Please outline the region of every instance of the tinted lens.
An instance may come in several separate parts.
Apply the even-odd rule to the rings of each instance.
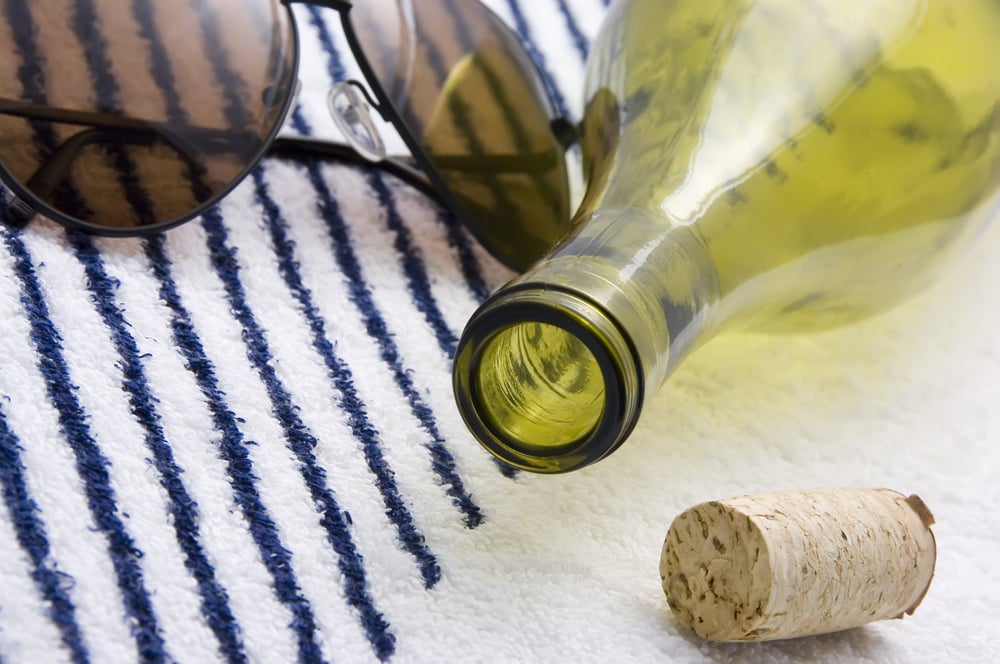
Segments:
[[[129,229],[176,223],[225,192],[254,163],[277,126],[294,85],[294,36],[288,11],[275,0],[150,0],[142,3],[117,0],[0,0],[0,163],[10,177],[61,214],[108,233],[127,233]]]
[[[414,140],[428,156],[439,176],[465,209],[472,230],[495,255],[512,267],[523,269],[541,255],[564,233],[570,220],[569,197],[563,149],[551,127],[555,114],[541,79],[516,36],[498,18],[476,0],[367,0],[355,3],[348,16],[364,56]]]

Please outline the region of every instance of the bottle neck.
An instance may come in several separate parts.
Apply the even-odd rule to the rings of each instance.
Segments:
[[[489,450],[512,465],[539,472],[565,472],[599,460],[618,447],[633,429],[647,395],[654,393],[678,363],[699,342],[710,307],[718,298],[718,286],[702,246],[687,228],[671,228],[643,210],[600,210],[589,215],[549,256],[496,293],[470,320],[459,346],[455,370],[455,388],[460,410],[471,430]]]
[[[688,227],[671,226],[667,220],[637,208],[611,209],[601,208],[591,214],[543,260],[510,284],[536,283],[584,294],[620,326],[637,351],[644,378],[651,391],[655,391],[686,356],[705,339],[713,305],[719,301],[719,287],[715,269],[704,246]]]

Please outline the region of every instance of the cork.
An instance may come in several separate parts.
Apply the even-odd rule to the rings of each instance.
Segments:
[[[686,510],[674,520],[667,534],[660,559],[660,574],[667,601],[677,619],[701,637],[717,641],[764,641],[833,632],[912,613],[927,591],[933,575],[936,556],[932,514],[920,498],[885,489],[830,488],[759,494],[705,503]]]

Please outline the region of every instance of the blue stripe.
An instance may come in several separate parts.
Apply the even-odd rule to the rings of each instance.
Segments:
[[[245,128],[250,120],[244,101],[250,98],[246,82],[231,67],[227,53],[224,49],[219,28],[219,20],[210,7],[201,6],[199,13],[203,33],[203,41],[216,79],[224,88],[223,98],[225,105],[224,113],[229,126],[233,128]]]
[[[409,282],[410,291],[416,307],[422,312],[436,335],[439,345],[449,359],[454,357],[458,341],[447,326],[432,294],[425,267],[421,258],[412,245],[410,232],[403,223],[391,193],[379,174],[373,172],[368,178],[386,215],[389,227],[396,236],[395,247],[403,257],[403,266]],[[438,431],[431,410],[426,407],[426,414],[432,419],[428,421],[420,420],[437,444],[443,445],[445,441]],[[513,468],[496,460],[502,474],[513,478],[516,474]],[[411,407],[420,409],[421,403],[414,404],[411,398]]]
[[[114,76],[111,62],[107,52],[108,46],[101,31],[100,21],[91,0],[77,0],[74,4],[72,26],[79,43],[83,49],[98,102],[98,110],[114,113],[121,113],[120,88]],[[128,202],[143,224],[154,224],[157,220],[150,195],[140,184],[137,168],[124,144],[115,141],[110,147],[113,165]]]
[[[180,296],[172,271],[172,265],[164,250],[164,236],[155,236],[147,242],[147,254],[154,274],[160,283],[159,298],[171,310],[171,325],[174,344],[185,359],[187,368],[192,373],[209,408],[215,429],[221,434],[219,444],[220,456],[225,462],[235,501],[247,522],[249,531],[258,549],[260,559],[271,576],[276,597],[291,611],[293,618],[290,627],[297,637],[299,660],[303,662],[320,662],[322,657],[317,638],[315,620],[308,600],[303,596],[292,565],[291,555],[281,542],[276,525],[260,496],[248,447],[252,442],[246,441],[238,425],[238,418],[228,407],[225,394],[219,387],[214,365],[208,356]]]
[[[37,34],[30,11],[24,0],[10,0],[4,4],[6,22],[10,26],[16,52],[20,57],[21,63],[18,68],[18,80],[22,87],[25,99],[37,104],[48,104],[45,93],[47,85],[42,59],[35,38]],[[54,130],[51,123],[42,121],[30,121],[34,130],[36,142],[40,148],[50,150],[60,142]]]
[[[379,346],[381,358],[392,371],[397,385],[407,399],[414,415],[431,437],[428,449],[431,455],[433,469],[445,487],[454,504],[465,516],[466,526],[473,528],[481,524],[483,517],[481,510],[468,493],[457,471],[455,461],[439,430],[432,410],[420,396],[413,383],[411,372],[404,367],[402,358],[382,315],[375,304],[369,287],[365,280],[345,222],[340,212],[338,203],[324,180],[317,161],[305,161],[308,177],[319,197],[318,208],[331,236],[332,251],[342,274],[347,278],[350,298],[357,307],[365,322],[367,332]],[[293,123],[297,131],[308,136],[312,131],[300,112],[293,113]]]
[[[201,599],[201,612],[218,641],[220,651],[227,660],[233,662],[246,661],[237,623],[230,607],[227,592],[218,581],[201,543],[197,509],[182,480],[171,449],[163,431],[134,338],[127,330],[127,323],[114,301],[115,285],[106,273],[101,257],[90,241],[80,234],[71,234],[70,238],[87,275],[87,285],[121,358],[124,375],[123,389],[128,393],[133,414],[146,431],[145,440],[169,498],[176,538],[183,552],[185,565],[196,581]],[[119,103],[120,89],[114,77],[106,43],[101,32],[100,22],[92,2],[81,0],[74,4],[73,30],[86,52],[88,64],[102,110],[116,110]],[[145,192],[134,185],[137,181],[135,166],[124,147],[116,146],[115,159],[129,203],[145,218],[153,219],[152,204]],[[156,75],[170,77],[170,71],[159,71],[154,67]]]
[[[491,294],[482,273],[482,267],[474,254],[468,237],[462,230],[452,212],[438,215],[438,220],[445,225],[450,246],[454,248],[458,256],[461,269],[468,288],[479,301],[483,301]],[[321,45],[327,56],[327,71],[331,81],[343,81],[348,77],[326,23],[317,7],[310,4],[307,8],[310,23],[315,29]],[[414,264],[414,270],[425,272],[423,277],[415,276],[417,280],[426,280],[426,270],[420,264]],[[387,209],[390,215],[399,216],[395,206],[395,200]]]
[[[392,371],[397,385],[407,399],[412,412],[432,439],[428,446],[431,455],[433,469],[444,485],[455,506],[463,513],[467,527],[474,528],[483,522],[482,512],[469,495],[457,470],[454,458],[448,449],[440,432],[432,409],[424,402],[413,384],[410,373],[404,366],[398,349],[372,297],[351,244],[345,224],[338,207],[315,162],[308,162],[306,166],[315,189],[320,196],[320,212],[324,214],[334,242],[334,252],[342,273],[349,279],[351,298],[363,316],[369,334],[379,344],[381,356]],[[406,250],[411,244],[395,203],[383,182],[373,176],[370,180],[386,212],[388,221],[397,238],[396,248],[403,253],[404,267],[412,293],[420,292],[427,310],[440,321],[441,327],[434,330],[441,345],[440,329],[448,331],[442,349],[448,357],[453,356],[457,341],[443,322],[443,317],[430,291],[426,266],[415,252],[409,252],[415,257],[407,262]],[[332,81],[342,80],[347,76],[325,23],[315,7],[309,7],[311,22],[327,55],[327,70]],[[292,114],[292,125],[302,135],[311,135],[312,131],[301,112],[297,110]],[[414,301],[419,310],[422,303]],[[402,237],[404,230],[408,237]]]
[[[149,0],[134,0],[132,7],[132,14],[139,26],[139,33],[145,40],[148,46],[151,66],[150,73],[165,102],[166,118],[169,123],[180,125],[187,124],[191,121],[178,92],[170,59],[170,54],[158,32],[152,6]],[[215,192],[205,181],[207,170],[204,165],[189,164],[185,170],[185,178],[191,186],[191,191],[196,201],[203,202],[212,197]]]
[[[426,266],[418,251],[413,246],[409,230],[404,226],[393,196],[381,177],[373,171],[368,178],[369,184],[375,192],[387,216],[387,222],[396,239],[394,245],[402,257],[404,273],[417,308],[424,316],[435,335],[442,352],[449,358],[453,356],[458,341],[453,331],[449,329],[430,289],[430,282]],[[347,76],[327,26],[315,6],[309,6],[310,23],[317,30],[318,38],[327,56],[327,70],[332,81],[343,81]],[[296,122],[297,129],[301,126]]]
[[[515,23],[515,27],[524,44],[526,50],[535,62],[558,110],[559,114],[566,118],[571,117],[569,110],[561,91],[554,78],[548,69],[545,57],[537,47],[530,35],[530,27],[519,5],[517,0],[508,0],[508,4]]]
[[[471,243],[463,225],[458,220],[453,212],[446,210],[441,210],[436,216],[439,222],[445,226],[449,246],[453,248],[457,255],[464,280],[469,291],[480,304],[486,300],[492,292],[483,275],[481,264],[473,252]]]
[[[26,99],[36,103],[46,103],[45,91],[46,87],[46,78],[42,60],[35,39],[37,35],[29,9],[24,0],[10,0],[4,3],[5,17],[11,31],[16,52],[20,57],[20,64],[17,70],[17,75]],[[51,124],[44,124],[51,132]]]
[[[582,32],[566,1],[567,0],[557,0],[559,9],[565,20],[567,29],[580,56],[582,61],[586,61],[590,46],[588,38]]]
[[[241,325],[248,358],[257,370],[271,400],[273,414],[282,427],[289,446],[299,461],[301,473],[318,512],[329,542],[338,556],[338,565],[342,573],[347,602],[357,611],[371,646],[380,659],[387,659],[395,651],[395,638],[381,613],[377,610],[369,593],[362,558],[355,546],[343,514],[331,490],[327,485],[325,470],[318,463],[313,452],[318,442],[298,415],[298,409],[270,364],[271,354],[264,334],[247,303],[234,250],[228,246],[227,234],[220,213],[216,208],[205,214],[201,220],[206,231],[213,266],[224,285],[233,315]],[[201,12],[205,46],[209,53],[215,77],[223,87],[228,104],[226,114],[233,127],[243,127],[246,123],[245,108],[233,104],[246,96],[246,82],[231,66],[219,35],[219,18],[206,8]]]
[[[295,253],[294,243],[288,236],[287,223],[273,199],[261,171],[258,167],[253,173],[258,202],[263,207],[272,245],[278,258],[280,273],[307,320],[312,334],[313,346],[325,362],[330,378],[340,395],[340,406],[348,415],[352,432],[361,445],[369,470],[374,475],[386,509],[386,514],[397,530],[397,535],[405,550],[417,560],[426,587],[430,588],[440,579],[441,571],[438,562],[425,543],[424,536],[419,532],[395,482],[393,471],[384,457],[379,441],[379,433],[369,419],[364,401],[359,397],[350,368],[336,353],[326,333],[326,324],[314,303],[312,293],[303,283]]]
[[[83,51],[84,57],[94,83],[94,91],[97,103],[96,111],[114,113],[120,110],[118,102],[120,89],[113,75],[112,64],[107,53],[107,45],[101,32],[99,19],[92,3],[88,0],[77,0],[73,4],[71,25]]]
[[[63,582],[67,575],[56,571],[54,562],[50,563],[50,548],[40,509],[30,495],[25,476],[25,469],[20,455],[21,445],[16,435],[10,429],[2,408],[0,408],[0,492],[11,516],[19,546],[28,554],[32,568],[30,573],[47,606],[48,614],[59,630],[62,642],[69,651],[72,661],[81,664],[90,660],[76,618],[76,609],[69,595],[69,583]]]
[[[136,419],[146,431],[146,443],[153,455],[154,463],[161,476],[160,481],[169,497],[175,535],[184,555],[184,564],[198,585],[202,613],[219,643],[220,653],[230,662],[245,662],[246,658],[238,624],[230,607],[228,593],[219,581],[202,545],[197,507],[180,478],[182,470],[176,465],[171,448],[163,431],[134,337],[128,331],[128,324],[114,300],[115,283],[107,276],[100,254],[83,235],[71,234],[70,239],[88,275],[87,285],[121,358],[125,374],[123,388],[128,395]],[[88,60],[97,88],[105,90],[101,96],[108,104],[115,105],[120,91],[107,57],[107,46],[99,31],[99,21],[91,2],[77,2],[76,6],[75,31],[88,52]],[[186,117],[175,89],[167,55],[153,23],[152,9],[146,2],[133,3],[132,11],[151,50],[152,74],[165,98],[172,119],[178,120]],[[134,175],[134,165],[130,162],[124,149],[118,149],[116,161]],[[133,198],[129,189],[133,206],[152,216],[151,201]]]
[[[321,195],[321,211],[330,210],[332,214],[326,215],[335,243],[334,251],[343,272],[351,281],[352,299],[365,317],[370,335],[379,343],[383,358],[393,371],[397,384],[410,403],[411,410],[431,437],[430,450],[434,467],[457,507],[465,513],[467,526],[473,528],[482,523],[484,517],[479,507],[473,502],[456,470],[455,462],[438,428],[433,411],[420,397],[400,359],[399,352],[370,294],[370,290],[365,282],[356,256],[352,249],[345,225],[334,200],[320,174],[314,161],[307,165],[315,188]],[[327,55],[327,71],[332,81],[342,80],[347,76],[324,20],[316,8],[309,6],[310,20]],[[292,117],[292,125],[301,134],[310,135],[312,131],[300,111],[296,110]],[[476,296],[489,297],[488,289],[477,270],[475,279],[468,282]],[[496,462],[503,475],[514,478],[516,471],[508,465]],[[393,199],[388,206],[383,205],[389,217],[393,215],[400,218]],[[459,230],[455,229],[449,233],[451,238],[462,237],[464,245],[468,246]],[[424,272],[423,279],[427,279],[425,265],[413,266]],[[453,348],[446,353],[450,358],[454,353]],[[456,225],[452,217],[452,229]]]
[[[36,41],[37,29],[27,6],[23,0],[10,0],[3,5],[6,10],[6,19],[11,29],[16,49],[22,61],[18,69],[18,78],[23,90],[24,98],[38,104],[47,105],[46,90],[47,86],[43,64],[45,60],[40,54]],[[33,143],[41,152],[52,153],[57,149],[61,141],[51,122],[37,120],[29,120],[33,135]],[[71,185],[58,189],[54,196],[55,207],[62,210],[74,210],[85,216],[93,213],[87,208],[78,192]]]
[[[430,281],[425,263],[418,250],[414,248],[410,231],[403,223],[393,195],[379,174],[372,172],[368,178],[369,183],[386,213],[388,226],[395,236],[394,246],[402,257],[404,273],[417,308],[424,316],[432,330],[443,353],[449,358],[453,356],[458,342],[456,335],[447,325],[430,288]],[[333,81],[344,80],[346,74],[325,23],[319,15],[315,7],[310,6],[311,23],[317,30],[320,41],[327,54],[328,73]],[[303,126],[296,122],[297,127]]]
[[[153,464],[161,475],[160,483],[167,492],[175,535],[183,552],[185,566],[196,581],[201,599],[201,611],[217,639],[223,656],[230,662],[245,662],[246,658],[239,633],[239,627],[231,610],[227,592],[219,582],[202,546],[197,506],[181,479],[182,469],[177,465],[161,424],[161,418],[155,407],[156,399],[151,392],[135,339],[128,330],[129,325],[115,302],[116,283],[106,272],[101,256],[89,239],[77,232],[69,235],[78,259],[85,268],[88,289],[109,331],[121,360],[123,376],[122,389],[128,394],[131,411],[145,431],[145,442],[153,456]]]
[[[329,542],[338,556],[338,565],[342,573],[347,603],[357,610],[369,641],[379,659],[386,659],[395,651],[395,638],[383,616],[375,607],[367,586],[366,574],[361,556],[357,551],[344,516],[332,492],[327,485],[325,469],[317,462],[314,451],[318,442],[298,414],[298,408],[272,366],[273,357],[264,333],[247,303],[245,290],[240,280],[235,248],[229,247],[227,233],[217,209],[209,212],[202,219],[207,234],[211,262],[225,289],[232,314],[241,325],[248,359],[257,370],[271,401],[273,414],[283,429],[289,447],[299,461],[301,473],[318,512]]]
[[[413,245],[411,232],[404,224],[396,204],[395,198],[381,176],[376,171],[371,171],[368,176],[368,181],[386,215],[387,226],[394,234],[394,246],[402,259],[402,266],[414,304],[424,317],[435,336],[439,347],[447,358],[453,358],[458,342],[456,335],[448,326],[431,290],[430,281],[425,263],[418,250]]]
[[[50,318],[39,280],[26,247],[16,231],[3,231],[5,243],[14,260],[15,272],[21,284],[21,300],[29,319],[31,330],[30,336],[38,354],[38,366],[46,385],[48,395],[57,412],[60,425],[72,449],[93,520],[106,539],[118,586],[121,592],[126,613],[134,622],[132,629],[140,658],[159,663],[168,659],[146,587],[139,561],[142,555],[119,518],[114,489],[111,485],[108,469],[110,463],[95,441],[87,423],[87,416],[77,397],[63,352],[61,336]]]
[[[188,120],[188,114],[182,103],[176,88],[174,77],[168,53],[156,28],[152,4],[147,0],[133,0],[132,7],[132,13],[139,26],[140,35],[145,39],[149,47],[151,66],[150,74],[163,95],[168,119],[172,122],[185,124]]]

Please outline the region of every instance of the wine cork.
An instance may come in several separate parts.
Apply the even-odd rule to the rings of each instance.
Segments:
[[[667,534],[660,561],[661,581],[669,604],[678,620],[703,638],[719,641],[763,641],[831,632],[912,613],[927,592],[934,570],[937,549],[930,528],[934,518],[918,496],[907,497],[892,490],[836,488],[768,493],[705,503],[688,509],[674,520]]]

